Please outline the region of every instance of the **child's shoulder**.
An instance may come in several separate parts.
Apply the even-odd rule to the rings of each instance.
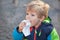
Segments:
[[[49,32],[47,31],[52,31],[53,27],[53,25],[51,21],[52,21],[50,17],[49,16],[46,18],[45,19],[42,23],[41,26],[43,27],[41,27],[43,30]]]
[[[54,28],[52,24],[50,23],[42,23],[41,28],[42,31],[48,35],[51,33]]]

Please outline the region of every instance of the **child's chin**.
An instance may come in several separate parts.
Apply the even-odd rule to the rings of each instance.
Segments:
[[[31,27],[34,27],[34,25],[31,25]]]

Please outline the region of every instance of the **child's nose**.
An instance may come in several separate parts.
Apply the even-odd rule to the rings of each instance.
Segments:
[[[28,15],[28,17],[26,17],[26,20],[30,20],[31,19]]]
[[[30,18],[27,18],[27,20],[30,20]]]

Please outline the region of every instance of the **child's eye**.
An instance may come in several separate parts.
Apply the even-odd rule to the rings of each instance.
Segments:
[[[35,16],[33,13],[32,16]]]
[[[26,15],[29,15],[27,12]]]

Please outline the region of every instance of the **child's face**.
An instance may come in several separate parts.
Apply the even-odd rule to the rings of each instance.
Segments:
[[[36,26],[40,21],[40,19],[38,17],[36,12],[32,11],[27,11],[26,14],[26,20],[29,20],[31,22],[32,26]]]

